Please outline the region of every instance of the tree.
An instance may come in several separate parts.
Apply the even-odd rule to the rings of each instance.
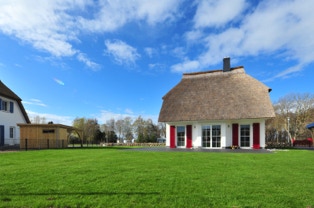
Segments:
[[[94,137],[95,137],[97,131],[100,129],[97,119],[96,119],[77,118],[73,121],[73,126],[83,131],[83,142],[90,142],[94,141]]]
[[[46,118],[45,117],[41,117],[37,115],[38,116],[33,117],[32,122],[32,123],[39,124],[45,124],[46,122]]]
[[[163,138],[166,138],[166,124],[164,123],[158,123],[159,136]]]
[[[137,142],[141,142],[139,143],[145,142],[145,138],[144,134],[145,130],[145,123],[144,119],[140,116],[133,122],[134,133],[135,132],[137,138]]]
[[[97,129],[94,136],[94,140],[97,144],[98,143],[105,141],[106,137],[106,133],[101,131],[100,129]]]
[[[107,136],[107,141],[110,143],[116,143],[118,138],[115,132],[114,131],[110,131],[108,135]]]
[[[125,117],[124,120],[122,128],[122,132],[123,138],[129,141],[130,141],[134,138],[133,135],[132,120],[132,118],[130,117]]]
[[[123,130],[124,120],[120,119],[116,121],[115,124],[115,130],[117,134],[118,139],[120,142],[124,142],[122,140],[122,136]]]
[[[306,124],[312,122],[310,118],[313,118],[314,100],[314,95],[307,93],[302,94],[289,94],[279,99],[277,103],[274,104],[275,114],[276,112],[276,117],[266,122],[266,137],[267,141],[274,140],[278,142],[282,141],[282,138],[289,137],[295,138],[304,137],[302,138],[309,136],[309,131],[305,128]]]
[[[97,131],[100,131],[100,127],[99,127],[97,119],[87,119],[85,125],[85,132],[87,140],[90,142],[94,141],[94,137],[95,137]]]

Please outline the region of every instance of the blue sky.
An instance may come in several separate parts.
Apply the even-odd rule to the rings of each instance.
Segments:
[[[76,117],[96,118],[101,124],[112,118],[119,119],[127,116],[151,118],[156,122],[162,102],[162,97],[181,80],[182,73],[218,69],[222,69],[222,59],[227,56],[231,57],[231,66],[243,65],[247,73],[273,89],[270,95],[273,102],[289,93],[313,93],[314,61],[314,39],[313,14],[314,1],[262,0],[258,1],[232,0],[198,0],[194,1],[172,0],[98,0],[49,0],[45,1],[29,0],[0,0],[0,80],[22,98],[24,106],[31,119],[38,115],[56,123],[71,124]]]

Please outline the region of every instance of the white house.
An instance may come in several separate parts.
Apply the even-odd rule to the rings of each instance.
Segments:
[[[230,68],[230,58],[223,59],[223,70],[218,70],[183,74],[182,80],[163,97],[163,102],[158,121],[166,123],[166,146],[173,148],[226,148],[232,146],[237,146],[241,148],[255,148],[253,149],[265,148],[265,121],[275,115],[269,95],[270,89],[261,82],[246,74],[243,66]]]
[[[4,84],[0,80],[0,146],[13,145],[20,145],[20,133],[19,128],[17,124],[20,123],[30,123],[30,121],[21,101],[23,101],[17,95]]]

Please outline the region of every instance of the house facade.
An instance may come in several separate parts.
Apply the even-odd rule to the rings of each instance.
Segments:
[[[173,148],[227,148],[233,146],[254,149],[265,148],[265,121],[275,115],[269,95],[271,89],[259,81],[246,74],[243,66],[230,68],[230,58],[224,58],[223,69],[210,71],[183,74],[182,80],[163,97],[163,102],[159,116],[159,122],[166,122],[166,146]]]
[[[11,90],[4,84],[0,80],[0,146],[13,145],[20,145],[20,133],[19,128],[17,124],[20,123],[30,123],[28,116],[22,104],[22,100]]]

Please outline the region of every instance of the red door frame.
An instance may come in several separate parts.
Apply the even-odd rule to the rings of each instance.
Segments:
[[[192,125],[188,125],[186,126],[187,136],[186,134],[187,141],[186,148],[192,148]]]
[[[176,133],[176,127],[174,126],[170,126],[170,148],[176,148],[175,140],[177,139],[175,139],[176,135],[175,137]]]
[[[235,146],[239,146],[239,125],[237,124],[232,124],[232,145]]]
[[[253,123],[253,149],[260,149],[260,124],[258,123]]]

